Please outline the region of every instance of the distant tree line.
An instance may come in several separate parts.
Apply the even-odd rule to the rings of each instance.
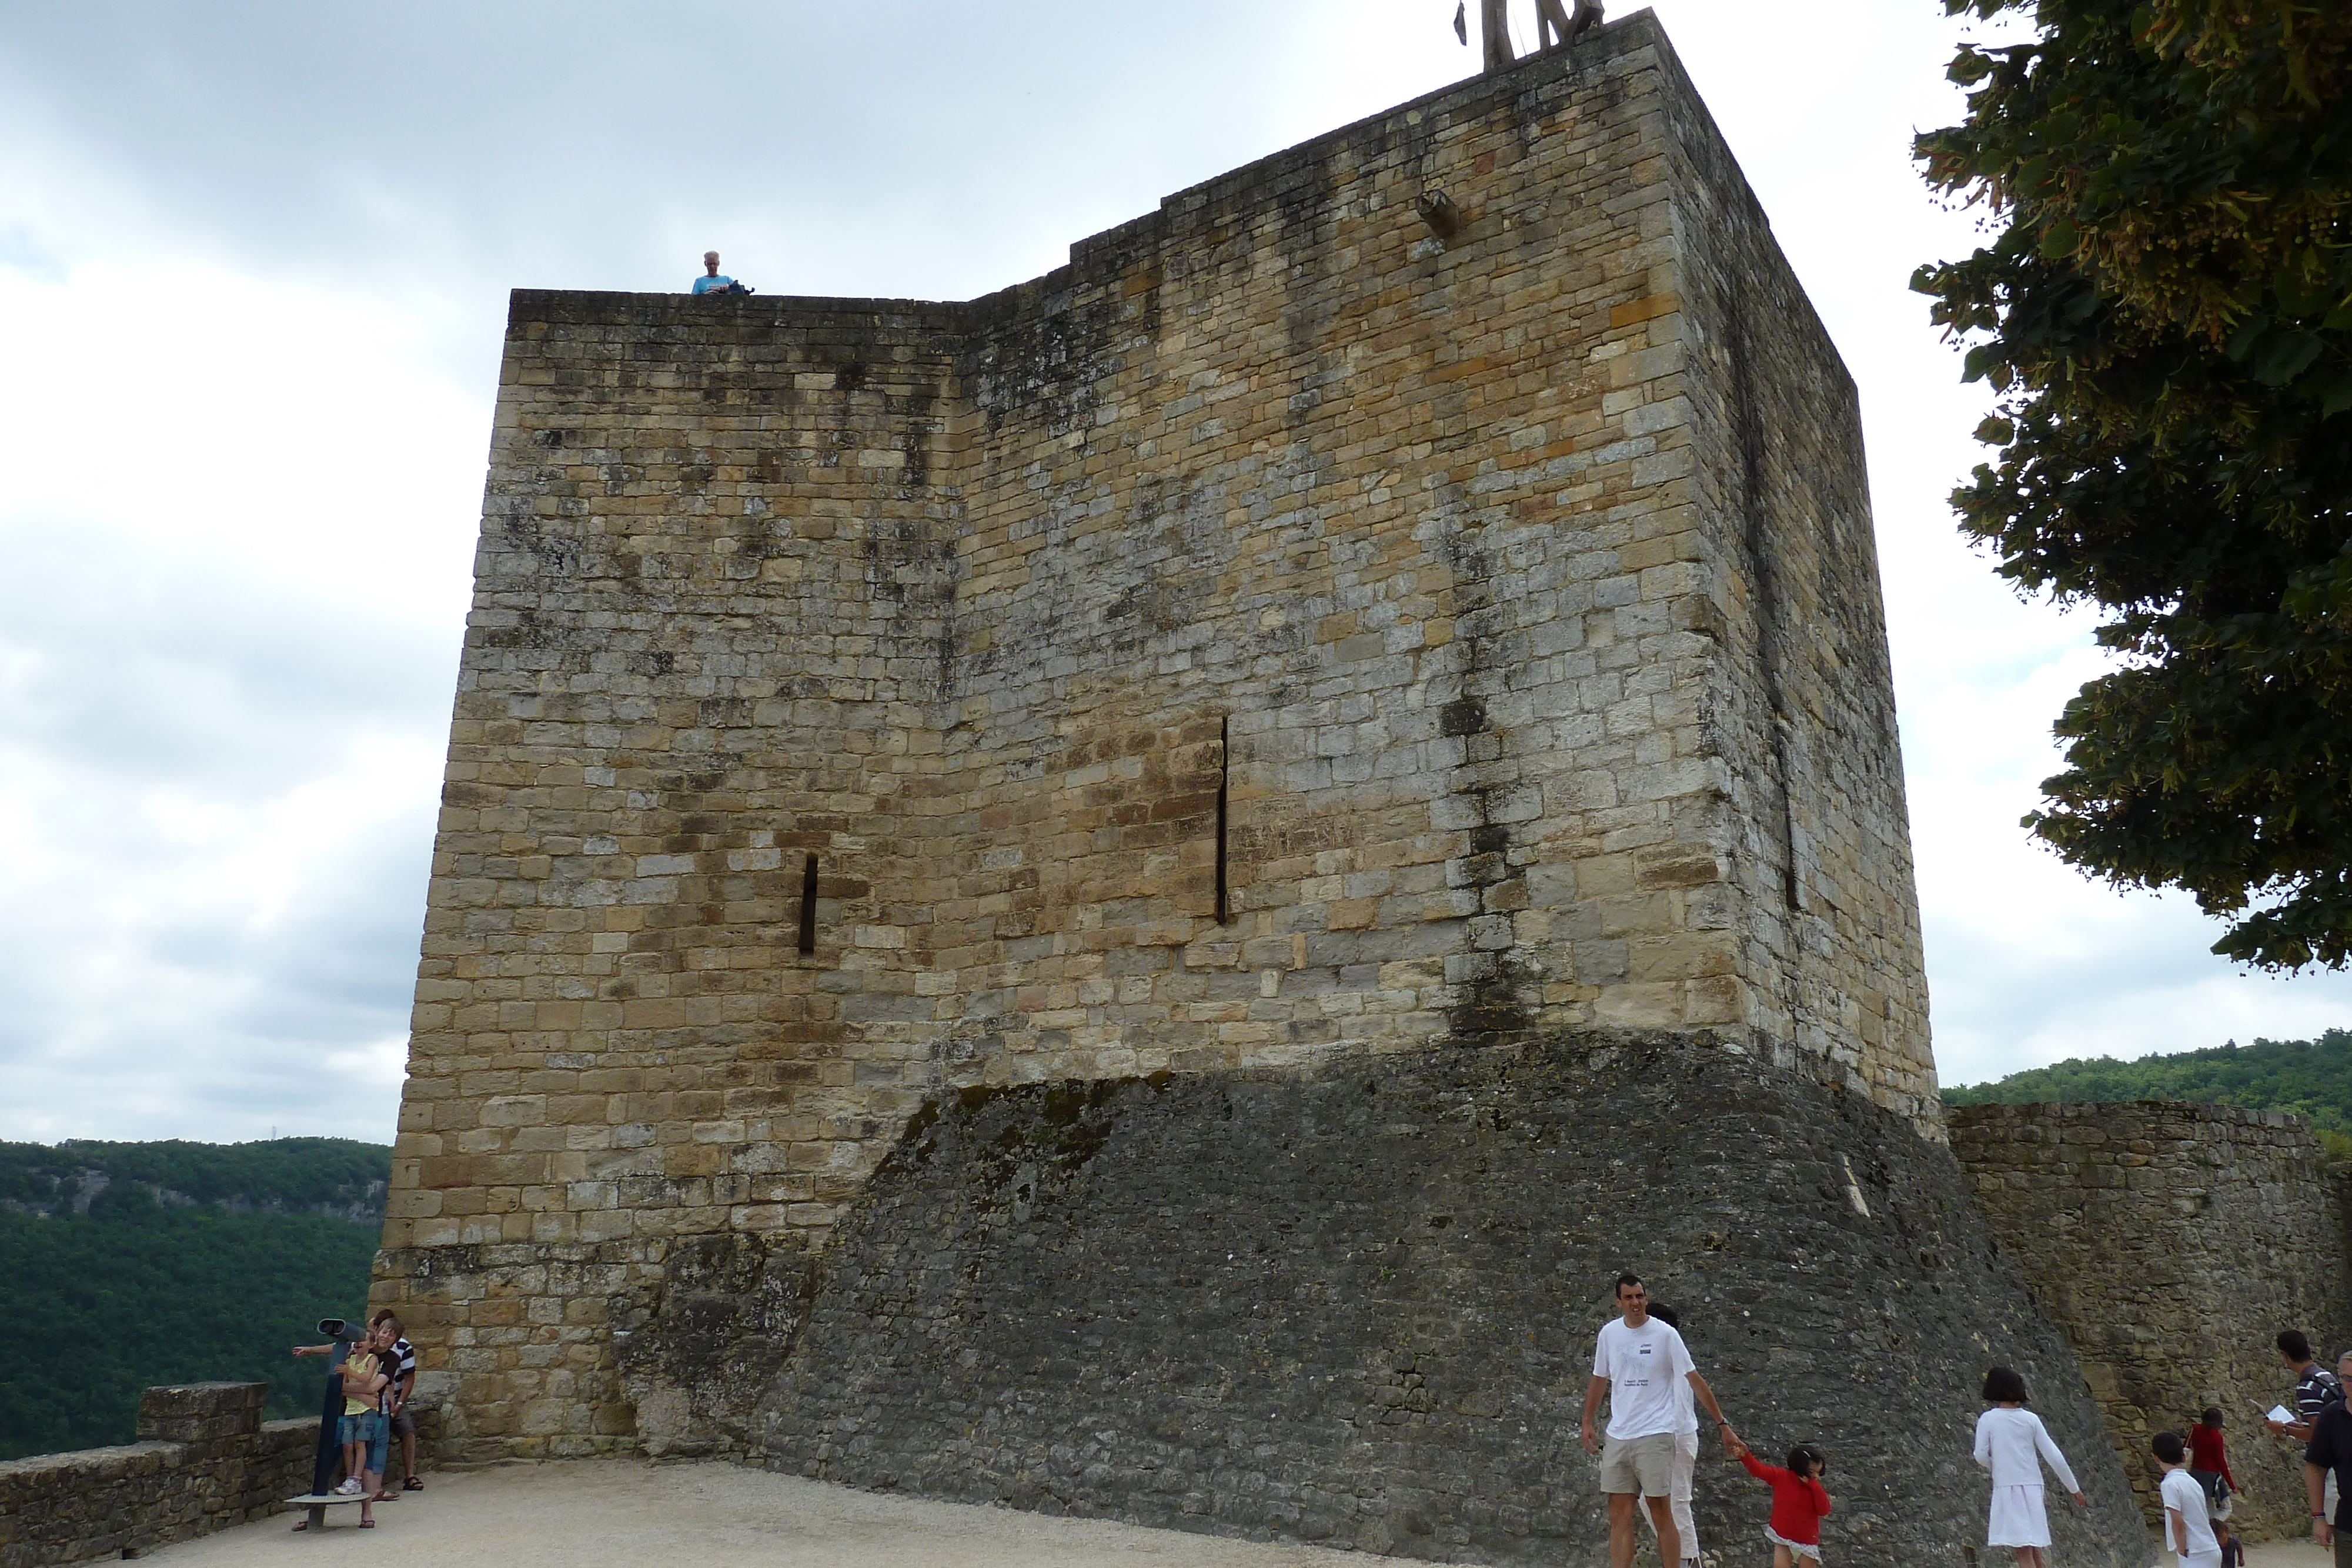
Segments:
[[[2333,1159],[2352,1158],[2352,1031],[2332,1029],[2315,1040],[2281,1041],[2264,1040],[2180,1053],[2152,1054],[2130,1061],[2106,1058],[2073,1059],[1977,1085],[1947,1087],[1941,1092],[1946,1105],[2051,1103],[2116,1103],[2169,1098],[2253,1109],[2278,1109],[2308,1117]]]
[[[390,1148],[333,1139],[289,1139],[230,1146],[185,1143],[0,1145],[0,1459],[131,1441],[141,1390],[167,1381],[268,1381],[271,1419],[315,1413],[323,1391],[323,1364],[289,1357],[292,1344],[315,1342],[318,1319],[362,1313],[381,1225],[309,1210],[380,1201],[389,1172]],[[79,1174],[91,1170],[110,1177],[78,1214],[72,1197],[94,1186]],[[156,1188],[175,1196],[159,1204]]]
[[[47,1209],[88,1186],[88,1173],[96,1173],[112,1182],[140,1182],[197,1203],[289,1211],[370,1203],[380,1209],[390,1170],[390,1148],[345,1139],[304,1137],[232,1145],[169,1141],[134,1143],[70,1140],[53,1145],[0,1143],[0,1204]]]

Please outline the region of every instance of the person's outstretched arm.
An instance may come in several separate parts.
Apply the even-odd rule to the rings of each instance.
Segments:
[[[1737,1435],[1725,1416],[1710,1387],[1702,1375],[1694,1369],[1687,1374],[1687,1378],[1697,1402],[1716,1421],[1721,1433],[1725,1436],[1727,1447]]]
[[[2077,1503],[2087,1505],[2087,1501],[2063,1454],[2037,1416],[2032,1418],[2035,1444],[2041,1456]]]

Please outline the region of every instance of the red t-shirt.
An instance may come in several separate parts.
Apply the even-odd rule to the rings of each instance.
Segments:
[[[1801,1544],[1819,1545],[1819,1520],[1832,1511],[1832,1500],[1817,1477],[1800,1478],[1788,1469],[1761,1463],[1750,1454],[1741,1454],[1741,1463],[1753,1475],[1769,1484],[1774,1494],[1769,1523],[1773,1532],[1786,1540]]]
[[[2189,1429],[2190,1464],[2191,1470],[2221,1473],[2233,1492],[2240,1489],[2229,1470],[2222,1431],[2200,1423]]]

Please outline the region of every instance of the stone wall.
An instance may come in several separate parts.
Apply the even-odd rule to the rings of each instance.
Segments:
[[[1641,14],[1559,52],[1431,96],[1166,199],[1157,213],[1075,245],[1066,269],[971,304],[518,292],[511,311],[376,1300],[400,1309],[428,1366],[457,1375],[448,1441],[467,1457],[595,1453],[637,1444],[608,1306],[823,1245],[919,1104],[955,1088],[1303,1066],[1596,1026],[1681,1029],[1821,1071],[1939,1136],[1892,704],[1853,388],[1659,28]],[[1437,234],[1417,205],[1442,190],[1457,219]]]
[[[1999,1244],[2073,1346],[2152,1521],[2157,1475],[2146,1450],[2156,1430],[2185,1431],[2207,1405],[2223,1408],[2232,1468],[2246,1493],[2238,1505],[2242,1527],[2257,1539],[2305,1533],[2300,1446],[2273,1438],[2260,1427],[2260,1414],[2286,1396],[2294,1380],[2273,1346],[2280,1330],[2305,1330],[2326,1365],[2352,1344],[2352,1270],[2347,1267],[2345,1180],[2326,1166],[2307,1124],[2298,1116],[2184,1103],[1967,1106],[1949,1113],[1952,1143]]]
[[[262,1422],[267,1384],[209,1383],[146,1389],[142,1394],[134,1444],[0,1462],[0,1568],[37,1568],[137,1554],[164,1544],[216,1531],[275,1511],[281,1500],[308,1491],[318,1427],[316,1419]]]
[[[2058,1561],[2076,1565],[2149,1563],[2152,1544],[2067,1348],[1999,1255],[1949,1153],[1862,1098],[1702,1039],[1600,1031],[1281,1071],[961,1091],[919,1114],[821,1256],[734,1242],[628,1333],[628,1376],[640,1408],[692,1416],[683,1435],[792,1471],[858,1486],[1444,1561],[1588,1565],[1607,1560],[1601,1500],[1576,1425],[1614,1273],[1631,1266],[1679,1309],[1697,1363],[1745,1437],[1768,1456],[1808,1439],[1832,1457],[1832,1560],[1856,1568],[1964,1567],[1983,1527],[1986,1483],[1967,1455],[1989,1362],[2020,1365],[2095,1504],[2088,1517],[2053,1510]],[[1768,1494],[1716,1454],[1703,1463],[1696,1501],[1705,1543],[1727,1562],[1753,1561]]]

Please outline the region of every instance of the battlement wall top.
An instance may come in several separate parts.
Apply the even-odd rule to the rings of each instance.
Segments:
[[[2310,1121],[2298,1113],[2273,1108],[2247,1108],[2199,1101],[2162,1099],[2129,1102],[2066,1102],[1991,1103],[1948,1107],[1945,1113],[1956,1140],[1964,1134],[1987,1140],[2008,1139],[2032,1143],[2037,1127],[2084,1134],[2067,1141],[2099,1141],[2090,1133],[2143,1136],[2152,1130],[2184,1132],[2199,1127],[2287,1132],[2292,1136],[2283,1141],[2257,1135],[2253,1141],[2316,1148],[2309,1143]]]
[[[698,334],[716,325],[828,324],[959,329],[969,323],[969,307],[956,302],[758,294],[734,297],[694,296],[680,292],[630,292],[517,288],[509,291],[509,330],[534,324],[589,324],[616,327],[676,327]]]
[[[1469,123],[1504,105],[1518,115],[1545,112],[1604,83],[1654,77],[1672,97],[1675,130],[1711,141],[1757,223],[1769,225],[1654,13],[1644,8],[1596,30],[1571,53],[1531,54],[1499,74],[1472,76],[1168,194],[1155,210],[1071,243],[1066,266],[967,301],[772,295],[720,298],[687,295],[517,288],[510,296],[510,322],[562,320],[647,325],[696,324],[716,319],[749,323],[821,317],[918,319],[944,328],[968,328],[990,315],[1064,308],[1075,291],[1117,279],[1169,246],[1192,243],[1267,207],[1294,206],[1310,221],[1320,217],[1332,193],[1332,164],[1378,162],[1402,142],[1417,151],[1466,131]]]

